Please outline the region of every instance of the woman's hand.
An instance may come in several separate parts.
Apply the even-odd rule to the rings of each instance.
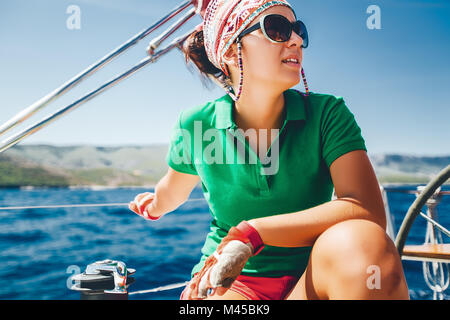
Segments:
[[[194,276],[193,280],[190,284],[187,294],[189,300],[206,298],[210,289],[213,290],[208,294],[213,294],[217,291],[217,295],[223,295],[231,286],[235,279],[239,276],[247,261],[253,254],[253,248],[250,243],[244,243],[238,240],[233,240],[226,244],[220,254],[216,250],[214,254],[206,259],[205,264],[201,271]]]
[[[155,194],[150,192],[146,192],[137,195],[134,200],[129,203],[129,209],[131,210],[140,216],[148,220],[156,220],[160,218],[160,216],[155,215],[154,212],[153,199],[154,201]]]
[[[206,259],[204,266],[193,278],[188,287],[186,294],[189,300],[206,298],[210,289],[212,294],[217,290],[217,295],[223,295],[231,286],[234,281],[239,275],[250,257],[260,252],[264,246],[258,232],[247,222],[243,221],[236,227],[232,227],[225,238],[224,237],[214,253]]]

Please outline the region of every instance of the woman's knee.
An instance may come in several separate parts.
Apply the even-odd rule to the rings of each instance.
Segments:
[[[335,263],[341,260],[345,261],[359,259],[365,259],[376,260],[388,250],[389,251],[396,248],[382,227],[375,223],[368,220],[356,219],[351,219],[340,222],[332,226],[323,232],[316,240],[313,247],[313,251],[331,263]]]
[[[336,283],[354,283],[355,287],[359,282],[359,285],[363,290],[370,287],[377,288],[383,284],[385,290],[392,291],[400,285],[405,283],[401,261],[395,246],[382,227],[368,220],[356,219],[348,220],[335,224],[320,235],[313,246],[312,256],[315,262],[316,266],[320,265],[320,269],[330,275],[327,280],[327,284]]]

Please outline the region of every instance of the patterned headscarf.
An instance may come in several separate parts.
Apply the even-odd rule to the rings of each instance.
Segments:
[[[242,31],[244,31],[261,12],[271,7],[280,5],[289,7],[294,11],[290,4],[285,0],[211,0],[206,9],[203,23],[204,43],[209,60],[218,68],[222,70],[226,76],[230,76],[223,60],[223,56]]]

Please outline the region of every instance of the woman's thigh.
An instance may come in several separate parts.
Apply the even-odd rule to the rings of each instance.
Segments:
[[[318,300],[319,297],[313,285],[312,281],[312,277],[311,256],[308,265],[304,272],[296,284],[286,296],[284,300]]]

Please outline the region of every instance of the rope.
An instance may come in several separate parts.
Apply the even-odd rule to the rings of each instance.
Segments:
[[[171,284],[155,288],[146,290],[137,291],[127,293],[130,295],[138,294],[142,294],[156,292],[165,291],[175,289],[177,288],[186,286],[189,282],[190,281],[185,281],[187,282]]]
[[[419,214],[424,218],[431,223],[446,235],[449,237],[450,237],[450,232],[444,227],[428,216],[421,212]]]
[[[448,288],[450,279],[449,269],[447,263],[437,262],[433,262],[423,261],[422,264],[423,274],[425,281],[427,285],[433,292],[433,300],[443,300],[444,298],[443,292]],[[443,242],[441,233],[439,231],[435,233],[433,227],[428,223],[425,239],[425,243],[438,244]],[[433,209],[435,207],[430,207],[427,212],[427,215],[421,212],[419,212],[422,217],[441,230],[438,226],[441,226],[433,220],[435,213]],[[431,267],[432,273],[430,270]]]
[[[120,206],[128,206],[129,203],[103,203],[99,204],[76,204],[54,205],[30,206],[18,206],[4,207],[0,207],[0,210],[13,210],[34,209],[39,209],[62,208],[66,208],[89,207],[97,207]],[[186,282],[171,284],[151,289],[146,290],[142,290],[128,293],[129,295],[142,294],[165,291],[174,289],[186,286],[190,281],[184,281]],[[193,199],[189,199],[185,202],[204,201],[206,200],[203,198],[195,198]]]
[[[39,209],[62,208],[97,207],[124,206],[128,206],[128,203],[102,203],[100,204],[77,204],[55,205],[29,206],[2,207],[0,207],[0,210],[13,210],[34,209]],[[130,295],[141,294],[165,291],[174,289],[185,286],[190,282],[186,280],[186,282],[171,284],[151,289],[132,292],[127,293]],[[198,198],[196,199],[189,199],[185,202],[204,201],[206,200],[203,198]]]
[[[64,208],[69,208],[92,207],[101,207],[124,206],[128,206],[129,203],[101,203],[99,204],[73,204],[51,205],[29,206],[14,206],[0,207],[0,210],[15,210],[36,209],[41,209]],[[390,192],[414,193],[419,193],[416,191],[402,190],[398,190],[392,189],[393,190],[386,190]],[[200,198],[196,199],[189,199],[185,202],[201,201],[205,201],[205,198]],[[438,194],[446,195],[450,195],[450,191],[442,191]],[[443,233],[450,234],[446,229]],[[443,228],[442,226],[439,227]]]
[[[111,203],[89,204],[74,204],[52,205],[30,206],[18,206],[0,207],[0,210],[14,210],[35,209],[42,209],[63,208],[69,208],[90,207],[99,207],[120,206],[128,206],[129,202],[125,203]],[[201,201],[205,201],[205,199],[203,198],[199,198],[197,199],[189,199],[185,202]]]

